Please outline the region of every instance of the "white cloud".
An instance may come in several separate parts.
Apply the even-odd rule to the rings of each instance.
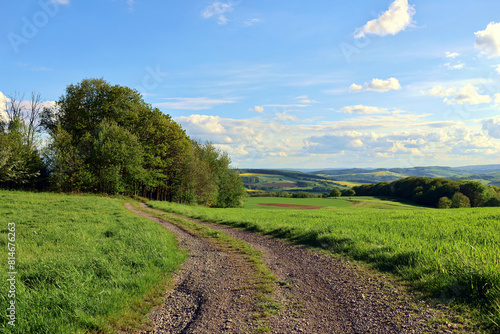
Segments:
[[[459,56],[460,56],[460,54],[455,52],[453,53],[450,52],[446,52],[446,57],[449,58],[453,59]]]
[[[217,105],[235,103],[235,100],[213,99],[204,97],[188,98],[181,98],[166,98],[163,100],[169,100],[173,102],[163,102],[154,104],[155,107],[163,108],[168,109],[196,110],[201,110],[210,109]]]
[[[354,83],[350,86],[349,91],[354,92],[364,91],[363,90],[363,86],[362,86]]]
[[[293,108],[300,107],[298,108],[308,107],[308,105],[304,104],[266,104],[268,105],[264,105],[264,107],[268,107],[283,108]]]
[[[311,136],[304,139],[303,150],[309,154],[324,155],[341,154],[347,159],[355,160],[359,163],[374,161],[380,162],[386,159],[394,159],[390,163],[394,165],[403,162],[420,165],[427,165],[441,161],[471,160],[480,157],[490,159],[500,152],[500,143],[490,134],[490,138],[481,132],[475,132],[463,124],[458,124],[445,128],[425,130],[417,127],[404,131],[396,131],[389,134],[378,134],[373,132],[345,131],[338,131],[334,133]],[[494,129],[493,135],[500,137],[500,117],[492,122],[484,122],[490,130]]]
[[[294,121],[292,122],[298,121],[298,118],[290,115],[286,112],[282,112],[284,113],[276,113],[275,115],[275,119],[279,121]]]
[[[221,123],[221,118],[218,116],[198,115],[194,114],[187,117],[179,117],[178,120],[188,127],[196,133],[201,133],[220,134],[224,132],[225,130],[224,126]]]
[[[487,131],[489,136],[498,139],[500,139],[500,116],[495,116],[493,117],[481,120],[482,126],[482,130]]]
[[[444,66],[449,69],[452,70],[456,70],[463,69],[465,65],[464,63],[453,64],[449,63],[445,63]]]
[[[443,101],[450,105],[458,104],[461,105],[465,103],[470,105],[474,105],[486,103],[490,103],[493,101],[489,95],[480,95],[477,88],[471,84],[467,84],[461,89],[457,93],[457,90],[453,88],[447,88],[440,86],[436,86],[428,91],[422,91],[423,94],[426,94],[441,97],[445,97]]]
[[[498,23],[490,22],[485,30],[475,32],[476,37],[475,46],[478,49],[483,53],[491,57],[496,57],[500,56],[500,22]]]
[[[52,3],[54,3],[62,5],[66,5],[70,3],[70,0],[51,0]]]
[[[345,113],[354,114],[389,114],[389,113],[386,108],[381,108],[370,106],[358,105],[354,105],[356,106],[349,106],[343,107],[340,111]]]
[[[499,73],[500,75],[500,65],[498,65],[496,69],[497,73]]]
[[[445,88],[442,86],[436,86],[426,92],[424,91],[421,92],[424,94],[426,94],[441,97],[445,97],[450,96],[456,93],[456,90],[452,88]]]
[[[372,34],[380,36],[385,36],[389,34],[394,35],[405,29],[412,24],[412,17],[415,13],[414,7],[409,5],[407,0],[395,0],[390,6],[388,10],[375,19],[368,22],[362,27],[357,29],[354,34],[354,38],[361,38],[368,34]]]
[[[244,22],[244,25],[248,27],[252,26],[256,24],[261,23],[264,21],[258,18],[253,18],[251,19],[250,19]]]
[[[249,155],[249,152],[245,149],[246,147],[245,145],[241,145],[234,147],[229,145],[219,144],[215,144],[214,146],[219,149],[224,151],[231,155],[236,156],[244,156]]]
[[[309,104],[319,103],[318,101],[310,99],[307,95],[302,95],[304,96],[299,96],[294,99],[299,100],[300,103]]]
[[[250,108],[249,111],[253,111],[255,112],[262,113],[264,112],[264,108],[261,106],[255,106],[254,108]]]
[[[370,91],[385,92],[392,90],[398,90],[402,88],[397,78],[392,77],[387,80],[383,80],[375,78],[369,83],[365,83],[364,86],[358,85],[354,83],[350,86],[349,90],[352,92]]]
[[[455,104],[462,104],[467,103],[470,105],[474,105],[486,103],[490,103],[492,100],[489,95],[480,95],[478,92],[476,87],[471,84],[466,85],[466,86],[459,90],[457,94],[451,99],[445,98],[445,102],[450,105]]]
[[[3,122],[7,122],[8,120],[8,116],[6,112],[7,107],[7,103],[10,102],[10,99],[8,98],[0,91],[0,123]]]
[[[500,93],[496,93],[498,94],[495,94],[495,104],[500,106]]]
[[[319,126],[312,126],[311,129],[317,132],[325,130],[332,131],[344,131],[370,129],[380,130],[387,129],[401,129],[407,127],[411,127],[415,124],[421,121],[421,119],[430,115],[428,114],[423,114],[419,115],[402,113],[400,110],[392,115],[380,115],[366,116],[340,121],[324,122]]]
[[[219,2],[214,2],[214,3],[206,7],[202,14],[203,17],[207,19],[212,17],[216,17],[219,25],[226,25],[229,20],[226,16],[227,13],[231,12],[234,8],[232,3],[230,2],[223,3]]]
[[[316,168],[322,162],[326,165],[372,166],[431,165],[450,165],[458,161],[470,163],[496,162],[500,153],[500,115],[493,119],[479,120],[475,123],[455,122],[424,122],[425,118],[431,115],[418,115],[388,110],[393,115],[363,115],[342,121],[320,122],[309,124],[302,122],[286,122],[288,115],[284,113],[267,118],[232,119],[206,115],[193,115],[185,117],[176,117],[175,121],[181,124],[191,138],[211,141],[219,148],[228,152],[235,163],[241,166],[270,167],[278,165],[298,165]]]

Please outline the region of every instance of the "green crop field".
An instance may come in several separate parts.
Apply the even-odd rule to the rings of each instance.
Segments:
[[[267,203],[279,204],[300,205],[325,207],[325,209],[332,208],[348,207],[354,204],[344,199],[324,198],[291,198],[269,197],[250,197],[245,204],[245,209],[249,209],[256,210],[254,209],[281,210],[289,210],[295,208],[283,207],[273,207],[260,204],[269,204]]]
[[[177,248],[174,236],[159,225],[129,212],[125,209],[121,200],[91,196],[74,196],[45,193],[41,194],[22,192],[0,191],[0,261],[2,269],[0,273],[2,292],[0,296],[0,333],[68,333],[115,332],[119,329],[134,329],[143,325],[146,320],[145,314],[160,300],[173,272],[185,258],[185,254]],[[11,300],[15,300],[15,328],[7,323],[12,320],[6,317]],[[11,286],[7,272],[15,271],[15,285]]]
[[[488,325],[498,329],[500,324],[500,210],[496,208],[450,209],[444,210],[416,207],[369,198],[358,198],[364,205],[326,210],[283,210],[215,209],[187,206],[163,202],[149,202],[153,207],[213,222],[240,227],[343,254],[351,258],[369,263],[376,269],[391,272],[405,279],[414,287],[434,297],[464,306]],[[310,200],[302,200],[303,204],[310,205]],[[387,210],[392,205],[399,210]]]

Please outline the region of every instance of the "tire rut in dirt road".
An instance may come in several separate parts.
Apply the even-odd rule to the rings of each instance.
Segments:
[[[151,333],[237,333],[252,332],[255,328],[252,319],[255,309],[255,299],[248,287],[249,270],[242,259],[233,254],[228,254],[209,242],[201,238],[190,234],[178,227],[166,221],[145,212],[134,209],[132,205],[126,203],[126,208],[135,213],[158,223],[177,236],[179,246],[189,250],[189,256],[175,279],[175,285],[172,291],[168,291],[163,305],[154,310],[149,316],[154,328]]]
[[[262,251],[265,264],[271,269],[278,281],[274,298],[282,305],[282,309],[270,319],[269,325],[274,333],[430,333],[434,332],[451,333],[458,328],[443,328],[442,324],[431,328],[427,325],[436,315],[440,315],[441,310],[431,307],[422,301],[416,302],[405,287],[390,281],[386,276],[357,268],[347,261],[325,255],[301,246],[292,244],[251,232],[227,226],[210,223],[183,217],[199,224],[207,226],[247,243],[256,249]],[[182,217],[178,215],[170,213],[173,217]]]

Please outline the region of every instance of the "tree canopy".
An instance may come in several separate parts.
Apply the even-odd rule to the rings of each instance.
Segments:
[[[382,182],[375,184],[357,186],[353,187],[357,195],[364,196],[394,196],[420,204],[434,207],[445,208],[500,206],[500,188],[494,186],[482,184],[476,181],[456,181],[439,178],[423,177],[408,177],[390,183],[386,182]]]
[[[43,155],[46,168],[50,171],[50,184],[53,189],[59,191],[136,195],[150,198],[187,203],[195,202],[222,207],[232,207],[241,205],[246,193],[237,173],[230,166],[231,162],[227,154],[210,143],[199,143],[190,139],[182,128],[168,115],[144,102],[140,93],[127,87],[112,85],[102,79],[85,79],[79,83],[69,85],[54,108],[45,108],[41,114],[39,123],[50,139]],[[21,174],[24,180],[29,180],[31,171],[25,163],[42,163],[42,156],[35,148],[30,139],[36,129],[16,130],[29,122],[12,119],[6,124],[1,124],[3,131],[0,137],[0,185],[17,180]],[[25,158],[22,163],[16,159],[24,154],[18,152],[22,142],[28,153],[34,153],[38,160]],[[34,176],[38,173],[35,167]]]

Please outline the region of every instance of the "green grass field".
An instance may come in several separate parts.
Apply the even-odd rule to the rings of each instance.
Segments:
[[[89,196],[75,196],[54,194],[0,191],[0,261],[2,269],[0,275],[2,291],[0,298],[1,317],[0,333],[68,333],[115,332],[119,329],[134,329],[144,325],[146,319],[145,315],[155,303],[159,303],[166,287],[170,282],[170,275],[186,257],[178,248],[174,237],[159,225],[129,212],[123,206],[123,200]],[[7,277],[8,267],[8,249],[9,223],[15,223],[15,259],[16,283],[15,287],[16,327],[9,326],[6,311],[11,299],[8,295]]]
[[[281,210],[215,209],[186,206],[162,202],[149,202],[153,207],[205,220],[244,228],[320,248],[371,264],[374,268],[399,275],[413,286],[433,297],[466,307],[489,326],[500,330],[500,210],[493,208],[454,209],[444,210],[415,207],[377,199],[352,197],[358,200],[372,200],[371,207],[365,205],[325,210]],[[311,204],[310,199],[303,199],[302,203]],[[391,205],[398,210],[389,210]]]
[[[259,204],[271,203],[284,204],[299,205],[316,206],[320,206],[325,208],[339,208],[348,207],[354,204],[344,199],[322,198],[306,198],[302,199],[298,198],[291,198],[269,197],[250,197],[245,204],[244,208],[253,210],[257,209],[272,210],[289,210],[294,208],[279,207],[275,207],[260,205]]]

